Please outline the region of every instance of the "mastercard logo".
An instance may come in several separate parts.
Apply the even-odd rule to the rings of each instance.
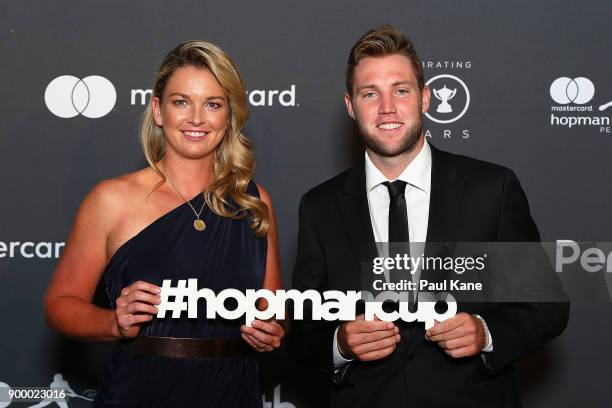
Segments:
[[[108,114],[115,106],[117,95],[114,85],[107,79],[101,76],[96,75],[88,76],[82,79],[69,75],[62,75],[52,80],[46,88],[44,96],[45,103],[50,112],[56,116],[62,118],[72,118],[81,115],[88,118],[99,118]]]
[[[564,105],[571,103],[582,105],[591,101],[595,93],[595,88],[593,82],[589,79],[585,77],[578,77],[573,79],[568,77],[560,77],[553,81],[550,87],[550,95],[553,100],[559,104]]]

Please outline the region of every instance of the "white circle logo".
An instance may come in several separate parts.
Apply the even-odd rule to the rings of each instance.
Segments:
[[[0,408],[2,408],[6,407],[11,404],[13,398],[9,396],[9,391],[11,391],[11,387],[7,384],[3,382],[0,382]]]
[[[61,118],[72,118],[80,114],[88,118],[99,118],[104,116],[110,112],[115,105],[117,97],[115,88],[109,80],[101,76],[95,75],[89,76],[82,79],[69,75],[63,75],[52,80],[48,85],[45,91],[44,97],[47,108],[55,115]]]
[[[594,97],[595,89],[593,82],[589,79],[585,77],[580,77],[572,79],[567,77],[561,77],[553,81],[550,87],[550,95],[553,100],[559,104],[565,105],[572,102],[576,104],[586,104]]]
[[[429,79],[425,84],[430,87],[431,95],[430,108],[425,114],[429,119],[435,122],[444,124],[454,122],[458,120],[467,112],[470,102],[470,95],[469,90],[464,81],[454,75],[446,74],[442,74]]]

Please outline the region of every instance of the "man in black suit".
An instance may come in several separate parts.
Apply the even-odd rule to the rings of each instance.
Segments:
[[[424,140],[421,115],[429,109],[430,91],[424,84],[422,64],[412,44],[401,32],[390,26],[384,26],[370,31],[359,39],[350,52],[347,68],[345,100],[349,115],[355,120],[366,147],[364,158],[357,165],[307,192],[302,198],[299,214],[299,240],[293,287],[299,290],[362,290],[361,265],[373,256],[366,246],[375,242],[522,242],[539,241],[539,233],[530,213],[526,197],[514,173],[503,167],[438,150]],[[336,384],[330,388],[330,405],[334,407],[513,407],[521,406],[513,365],[519,357],[539,347],[563,331],[567,323],[569,306],[566,302],[480,304],[462,305],[455,316],[425,331],[422,324],[363,320],[363,314],[352,322],[295,321],[293,337],[300,356],[324,370]]]

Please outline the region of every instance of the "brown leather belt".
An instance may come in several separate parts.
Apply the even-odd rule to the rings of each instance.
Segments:
[[[138,336],[132,343],[132,351],[135,353],[153,356],[176,358],[204,358],[227,357],[238,357],[248,355],[251,350],[243,340],[233,340],[211,339],[161,337],[143,336]]]

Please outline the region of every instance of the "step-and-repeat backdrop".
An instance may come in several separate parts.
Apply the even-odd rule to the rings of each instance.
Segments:
[[[43,294],[56,265],[80,201],[97,182],[145,167],[137,135],[138,121],[150,96],[151,79],[166,52],[185,39],[202,39],[221,45],[235,60],[246,80],[251,116],[245,133],[256,142],[257,178],[272,194],[279,222],[284,283],[289,287],[296,253],[297,209],[301,194],[347,167],[361,154],[356,131],[343,106],[344,70],[349,48],[364,31],[384,23],[396,25],[412,38],[423,60],[427,84],[433,89],[457,89],[456,98],[448,100],[454,113],[438,113],[435,107],[443,101],[435,98],[424,122],[427,141],[440,148],[505,165],[516,171],[529,197],[533,215],[545,240],[612,241],[611,193],[612,111],[612,32],[609,27],[612,5],[608,0],[574,2],[553,0],[497,2],[477,1],[347,1],[272,2],[152,1],[110,2],[24,0],[0,4],[0,113],[0,385],[7,387],[41,387],[65,381],[75,393],[59,406],[84,407],[91,404],[110,345],[75,342],[56,333],[45,326],[42,304]],[[610,406],[612,311],[609,301],[589,301],[588,294],[573,302],[569,325],[562,337],[520,362],[523,399],[526,407]],[[287,352],[282,350],[262,360],[265,387],[264,408],[312,407],[312,383]]]

